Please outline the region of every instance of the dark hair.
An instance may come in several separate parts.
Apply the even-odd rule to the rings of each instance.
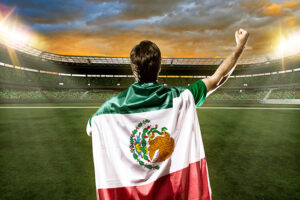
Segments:
[[[131,65],[132,70],[135,77],[137,81],[144,83],[157,81],[158,74],[160,70],[161,58],[161,54],[159,49],[157,45],[151,41],[145,40],[141,41],[138,45],[134,46],[130,53]]]

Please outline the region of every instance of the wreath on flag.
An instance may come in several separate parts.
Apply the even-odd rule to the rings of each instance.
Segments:
[[[133,158],[137,161],[139,165],[149,169],[157,170],[161,167],[157,164],[164,161],[170,157],[174,150],[174,140],[167,131],[168,130],[166,127],[162,127],[159,131],[158,125],[153,126],[150,124],[150,120],[146,119],[138,123],[136,127],[132,132],[130,136],[130,151],[133,155]]]

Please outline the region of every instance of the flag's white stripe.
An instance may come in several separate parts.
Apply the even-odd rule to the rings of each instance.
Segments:
[[[1,107],[0,105],[0,109],[97,109],[100,107],[98,106],[3,106]],[[228,110],[300,110],[300,108],[290,107],[199,107],[196,109],[216,109],[223,110],[221,109]]]

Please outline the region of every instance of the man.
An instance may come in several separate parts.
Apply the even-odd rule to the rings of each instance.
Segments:
[[[237,61],[243,51],[249,35],[245,30],[239,29],[235,34],[237,46],[233,53],[223,62],[211,77],[198,81],[186,87],[165,87],[157,83],[157,78],[160,71],[161,55],[159,48],[150,41],[143,41],[134,47],[130,53],[131,65],[136,82],[123,92],[105,102],[90,119],[87,126],[87,133],[92,136],[94,162],[97,193],[97,199],[194,199],[211,200],[211,193],[204,150],[197,116],[196,107],[202,105],[206,97],[225,82],[233,71]]]

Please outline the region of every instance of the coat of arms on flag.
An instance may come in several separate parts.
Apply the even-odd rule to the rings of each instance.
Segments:
[[[153,126],[150,124],[150,120],[146,119],[139,123],[138,124],[130,136],[130,150],[133,155],[133,157],[138,163],[140,165],[146,168],[151,169],[157,170],[161,167],[157,164],[164,161],[171,156],[174,150],[174,140],[167,131],[167,127],[162,127],[159,131],[158,125]]]

